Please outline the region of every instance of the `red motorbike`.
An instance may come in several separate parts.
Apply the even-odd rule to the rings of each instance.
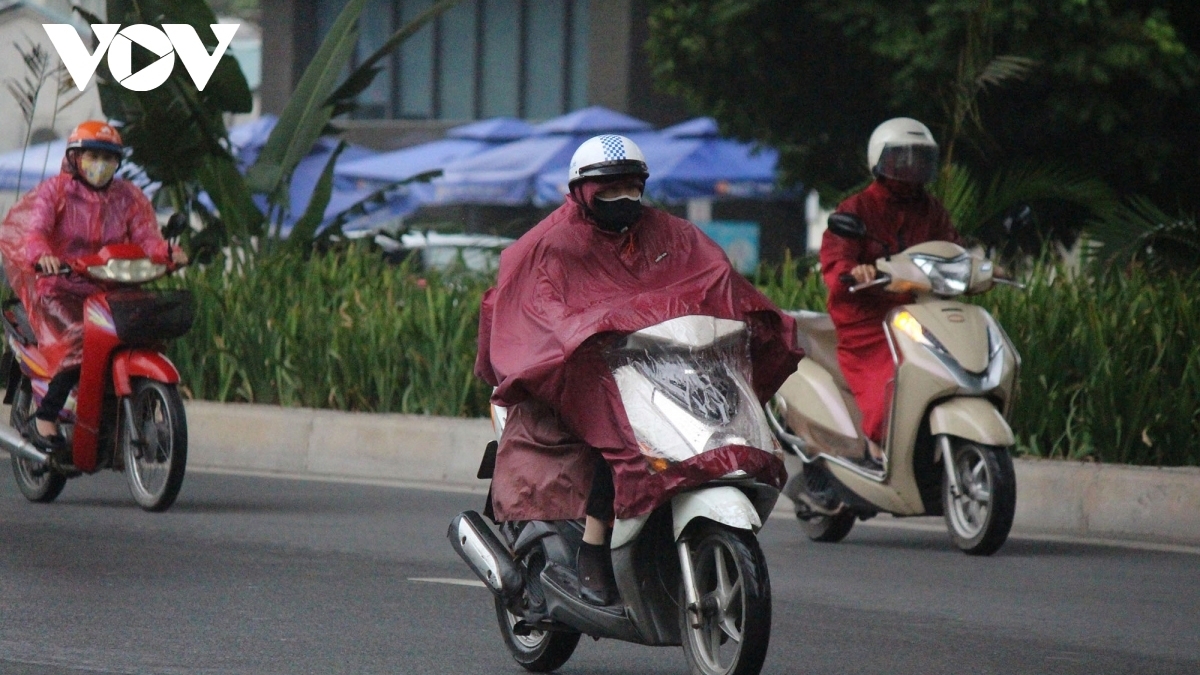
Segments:
[[[7,347],[0,365],[0,373],[7,373],[8,386],[3,401],[11,405],[10,428],[0,426],[0,446],[10,453],[16,481],[24,496],[34,502],[52,502],[61,492],[67,479],[108,469],[125,472],[133,499],[146,511],[164,511],[173,504],[182,486],[187,456],[187,427],[182,399],[178,391],[179,372],[163,352],[167,341],[187,333],[193,321],[194,307],[190,291],[152,291],[138,287],[177,269],[170,261],[151,260],[136,243],[104,246],[97,254],[67,261],[63,273],[77,274],[98,282],[102,289],[85,299],[83,315],[83,351],[80,380],[59,417],[66,447],[46,452],[26,440],[33,414],[47,389],[51,375],[20,302],[11,299],[2,310]]]

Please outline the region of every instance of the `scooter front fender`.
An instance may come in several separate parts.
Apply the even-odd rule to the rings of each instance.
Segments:
[[[676,495],[672,500],[674,538],[678,540],[690,522],[698,518],[705,518],[738,529],[750,530],[756,533],[762,526],[762,520],[750,499],[740,490],[731,486],[716,486]]]
[[[177,369],[165,355],[156,351],[140,349],[120,351],[114,355],[112,369],[114,390],[118,396],[128,396],[132,393],[131,380],[136,377],[143,377],[167,384],[179,383],[180,377]]]
[[[985,445],[1001,447],[1007,447],[1015,444],[1015,438],[1011,428],[999,410],[989,401],[983,398],[959,397],[942,403],[933,408],[929,415],[930,431],[932,435],[950,435]]]

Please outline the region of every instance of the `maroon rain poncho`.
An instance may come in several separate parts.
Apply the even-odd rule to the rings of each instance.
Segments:
[[[881,178],[872,183],[867,189],[843,201],[836,211],[858,216],[865,224],[870,238],[846,239],[826,230],[821,245],[820,262],[824,280],[829,291],[827,307],[837,330],[837,349],[838,363],[862,413],[863,432],[873,441],[881,444],[889,402],[888,383],[894,378],[894,364],[883,330],[883,322],[894,307],[913,302],[915,298],[911,293],[895,294],[876,288],[852,295],[839,277],[861,264],[873,264],[887,253],[896,253],[916,244],[936,240],[959,243],[961,239],[942,205],[918,186]]]
[[[615,517],[628,518],[649,512],[680,489],[741,468],[780,488],[786,475],[779,458],[761,450],[732,445],[673,465],[661,473],[653,472],[642,457],[602,352],[618,337],[680,316],[703,315],[747,321],[751,329],[752,383],[760,399],[766,401],[793,371],[802,353],[794,344],[794,323],[733,269],[721,249],[689,222],[647,207],[635,225],[624,233],[612,233],[595,226],[572,196],[560,207],[502,254],[498,284],[486,294],[482,304],[476,374],[497,388],[492,402],[508,408],[508,421],[498,450],[492,488],[492,505],[497,521],[583,518],[595,463],[593,448],[600,450],[614,471]]]
[[[114,178],[105,189],[95,190],[71,174],[64,158],[63,172],[44,181],[21,198],[11,209],[0,227],[0,248],[8,281],[27,310],[39,347],[51,374],[80,363],[82,347],[82,305],[87,296],[99,290],[99,286],[78,276],[37,276],[34,266],[43,255],[51,255],[67,260],[95,253],[107,244],[136,242],[153,258],[167,258],[169,248],[160,233],[153,206],[138,187],[124,180]]]

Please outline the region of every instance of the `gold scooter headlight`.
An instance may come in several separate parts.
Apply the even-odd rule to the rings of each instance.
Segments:
[[[946,353],[948,353],[945,347],[930,332],[926,330],[912,314],[905,310],[901,310],[893,317],[891,322],[894,329],[926,347]]]

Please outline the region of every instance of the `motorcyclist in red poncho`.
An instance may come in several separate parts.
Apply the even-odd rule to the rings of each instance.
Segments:
[[[867,462],[878,464],[882,459],[881,445],[889,402],[888,383],[894,376],[894,362],[882,327],[890,309],[915,301],[911,293],[898,293],[877,287],[851,295],[849,286],[874,280],[876,259],[923,242],[937,240],[962,243],[944,206],[925,190],[925,184],[935,179],[938,166],[938,146],[926,125],[909,118],[895,118],[878,126],[868,142],[868,165],[876,178],[867,189],[844,200],[836,211],[856,215],[867,227],[867,237],[850,240],[825,231],[820,251],[820,264],[828,292],[827,307],[837,330],[837,360],[862,414],[863,430],[869,441]],[[853,284],[843,277],[848,274],[854,278]]]
[[[794,322],[733,269],[723,251],[691,223],[641,203],[648,170],[640,149],[626,137],[605,134],[585,141],[573,155],[570,170],[567,201],[502,254],[497,285],[488,291],[482,303],[476,373],[494,387],[493,403],[507,408],[508,416],[496,456],[490,504],[495,521],[587,519],[577,563],[581,597],[594,604],[609,604],[615,595],[610,562],[605,545],[610,520],[647,514],[691,481],[724,475],[735,459],[774,485],[786,478],[780,459],[766,452],[743,458],[731,447],[655,473],[646,468],[601,350],[610,340],[679,316],[702,315],[741,320],[750,325],[753,385],[760,401],[765,401],[794,370],[802,352],[795,345]]]
[[[96,120],[83,122],[70,134],[60,174],[46,180],[24,195],[11,209],[0,227],[0,248],[8,281],[25,307],[41,353],[46,357],[49,371],[54,374],[36,412],[29,432],[33,443],[49,450],[64,445],[56,427],[59,414],[79,378],[83,339],[82,316],[84,299],[99,289],[95,283],[77,276],[56,276],[65,260],[93,253],[112,243],[137,243],[152,257],[171,258],[180,265],[188,260],[181,248],[171,248],[161,235],[153,206],[137,185],[113,176],[122,160],[123,146],[119,132],[106,122]]]

